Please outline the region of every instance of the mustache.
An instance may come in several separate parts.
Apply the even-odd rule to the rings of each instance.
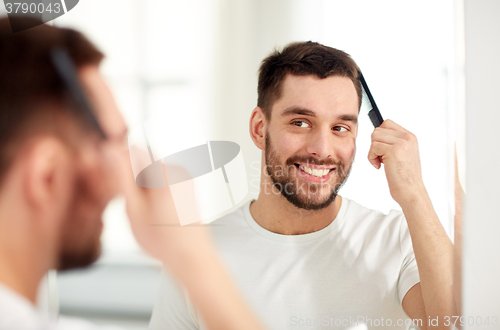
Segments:
[[[335,166],[336,170],[336,175],[342,177],[347,177],[350,170],[350,166],[346,166],[344,162],[340,160],[336,161],[332,159],[327,159],[321,160],[313,158],[306,156],[292,156],[286,160],[285,165],[277,164],[269,164],[266,158],[266,169],[269,177],[273,177],[276,175],[275,171],[279,171],[281,174],[277,176],[289,175],[297,170],[296,164],[298,163],[307,165],[330,166]]]
[[[321,166],[330,166],[334,165],[339,166],[339,167],[343,165],[343,161],[336,161],[332,159],[319,160],[317,159],[305,156],[294,156],[287,159],[286,164],[289,165],[293,165],[297,163],[303,163]]]

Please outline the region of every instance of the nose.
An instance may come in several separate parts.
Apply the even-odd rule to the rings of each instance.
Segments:
[[[333,149],[331,144],[332,142],[332,132],[328,129],[319,129],[309,135],[306,149],[309,154],[316,158],[321,159],[332,158]]]

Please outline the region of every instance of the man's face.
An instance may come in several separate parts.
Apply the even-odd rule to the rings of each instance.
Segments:
[[[283,82],[281,98],[275,102],[272,108],[271,120],[266,123],[265,153],[266,171],[274,185],[289,202],[300,208],[310,210],[318,210],[329,206],[335,198],[339,189],[348,177],[355,154],[355,139],[357,135],[358,97],[352,81],[348,77],[334,76],[323,79],[313,75],[303,76],[288,75]]]
[[[71,205],[62,225],[61,238],[61,247],[59,259],[59,270],[85,266],[95,261],[100,256],[100,237],[102,230],[102,213],[107,204],[118,192],[118,184],[113,167],[114,160],[107,157],[111,148],[125,148],[126,126],[117,108],[110,91],[99,72],[97,67],[91,66],[80,70],[80,77],[95,111],[97,118],[108,138],[104,141],[89,138],[88,141],[82,142],[77,156],[75,184],[75,192],[72,199]]]

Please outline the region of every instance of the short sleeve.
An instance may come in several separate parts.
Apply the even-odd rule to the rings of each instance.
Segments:
[[[167,270],[163,269],[158,294],[153,310],[149,326],[149,329],[154,330],[158,329],[181,330],[196,330],[200,329],[197,320],[197,315],[191,303],[186,290],[182,287],[178,285],[176,281],[168,274]]]
[[[402,304],[403,299],[407,292],[415,285],[420,282],[419,274],[409,230],[406,220],[403,214],[401,214],[400,221],[400,244],[402,257],[402,261],[399,275],[398,284],[398,295],[400,304]]]

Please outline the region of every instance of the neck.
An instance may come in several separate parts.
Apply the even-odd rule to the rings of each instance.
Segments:
[[[264,177],[261,182],[261,190],[258,199],[250,205],[250,212],[257,223],[262,227],[272,232],[284,235],[297,235],[311,233],[322,229],[329,225],[335,218],[338,213],[342,201],[341,196],[337,196],[329,206],[319,210],[309,210],[301,209],[292,204],[280,193],[273,186],[270,178]]]
[[[24,212],[25,207],[8,201],[3,200],[0,204],[0,282],[29,300],[33,303],[36,303],[39,283],[45,274],[53,264],[53,259],[51,259],[52,249],[45,244],[39,239],[37,233],[40,231],[36,224],[45,220],[40,218],[35,219]]]
[[[19,258],[19,253],[10,253],[4,249],[3,246],[0,252],[0,282],[29,300],[35,304],[37,296],[39,283],[46,272],[40,269],[40,267],[36,267],[37,262],[35,258]]]

